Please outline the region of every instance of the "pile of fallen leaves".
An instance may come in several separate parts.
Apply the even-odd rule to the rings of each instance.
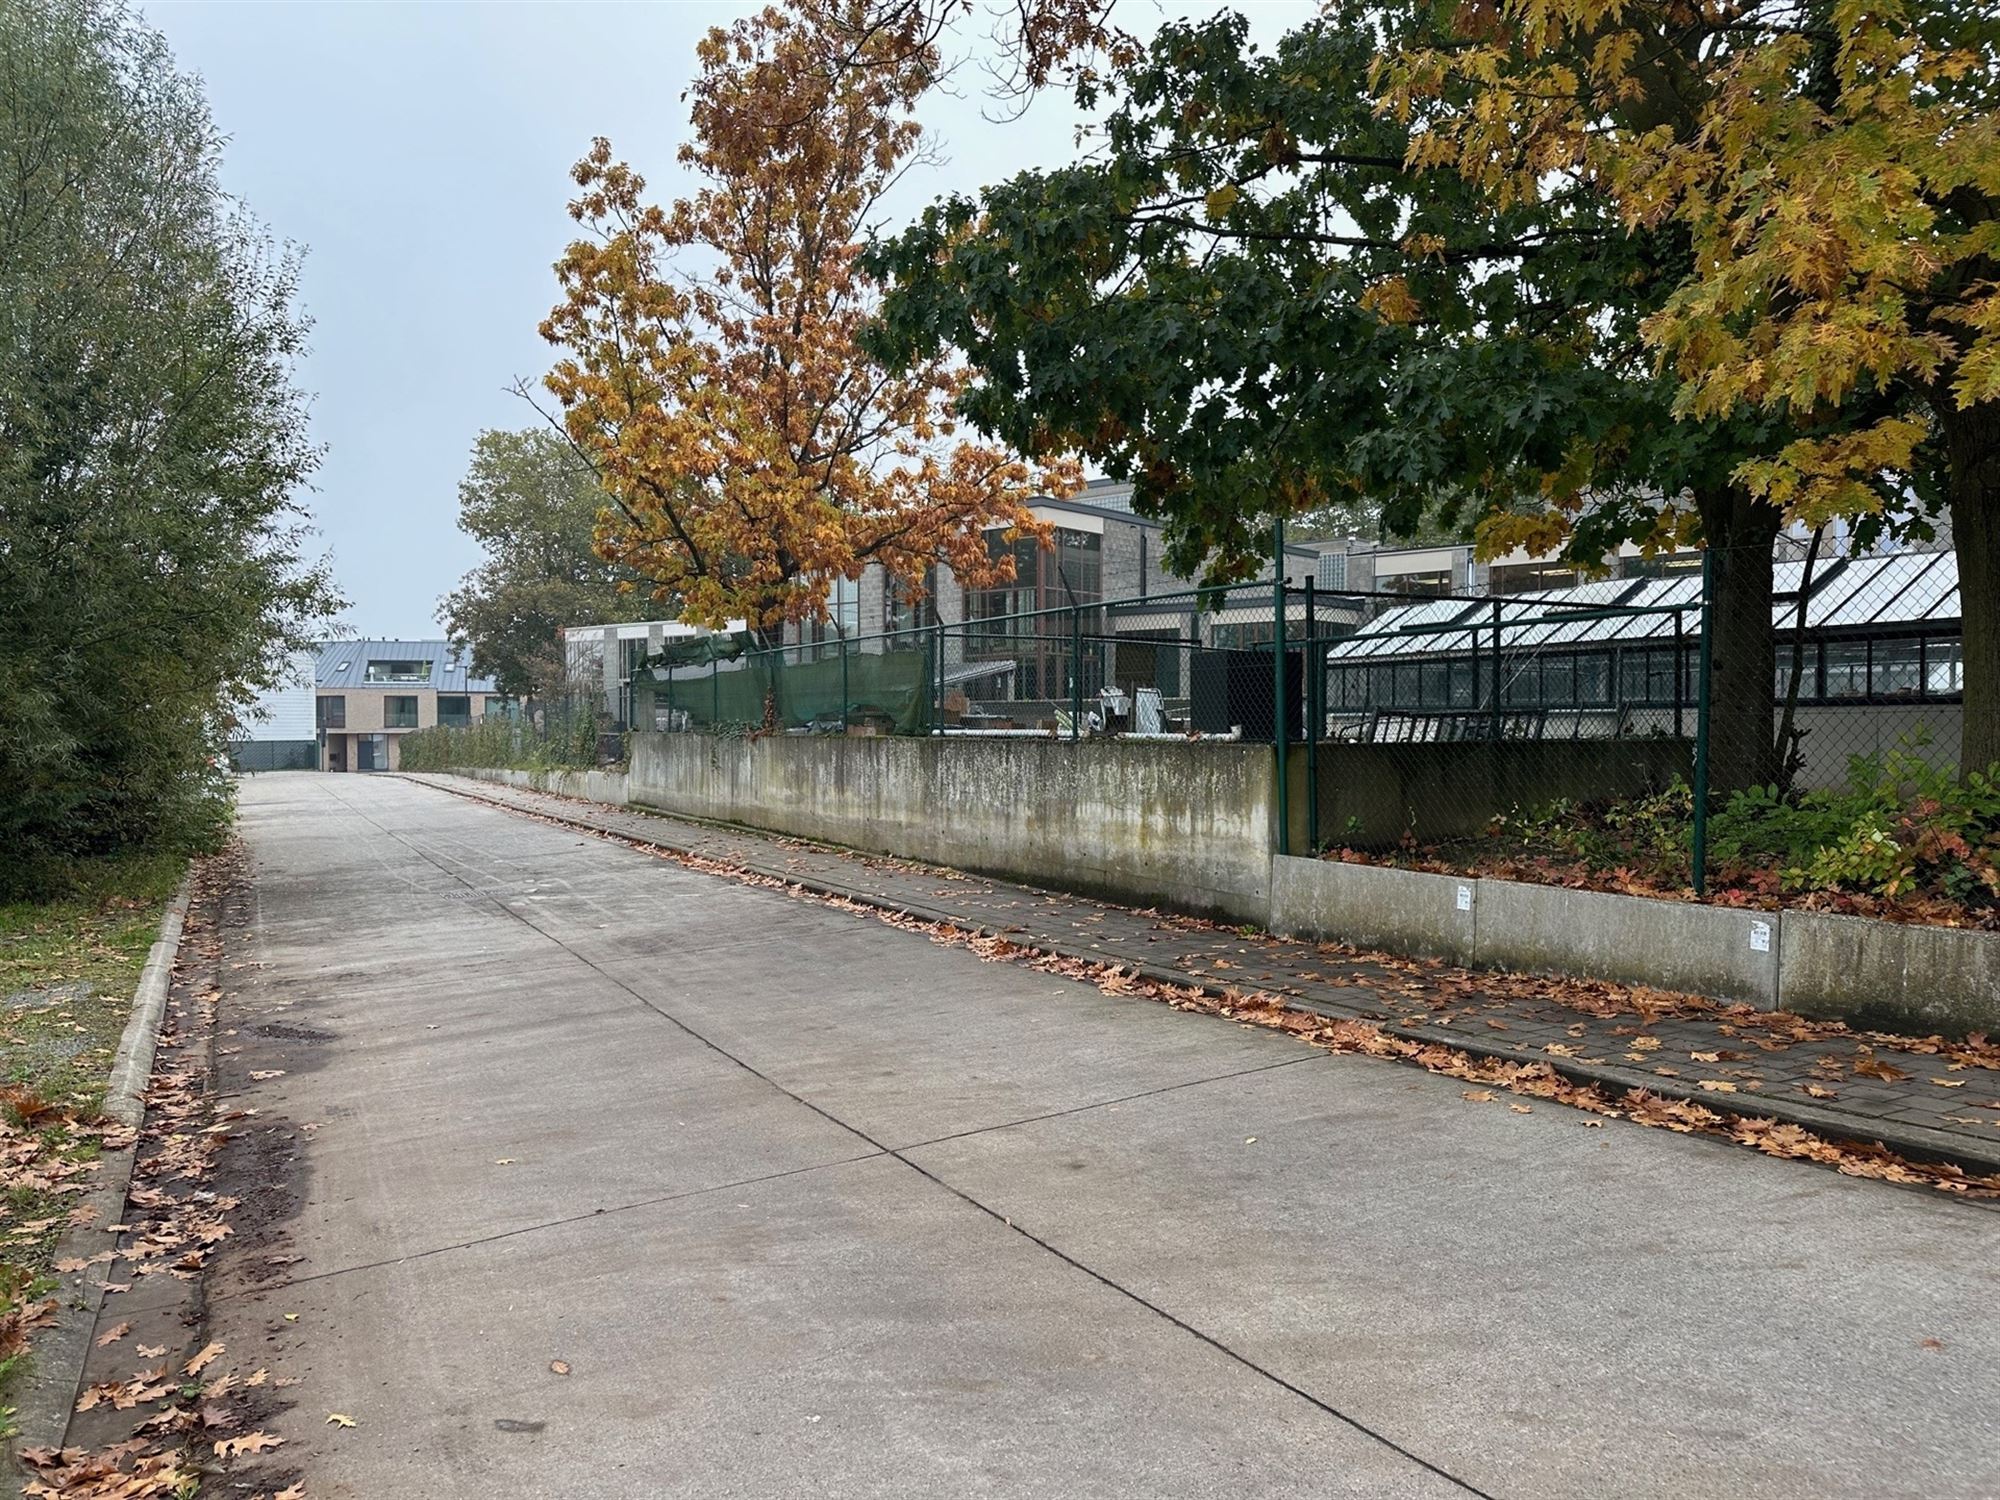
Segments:
[[[75,1412],[132,1412],[128,1437],[92,1452],[80,1447],[27,1450],[20,1457],[36,1474],[22,1493],[37,1500],[133,1500],[189,1494],[209,1467],[277,1449],[284,1439],[253,1427],[257,1400],[270,1389],[296,1383],[261,1368],[239,1373],[223,1364],[224,1345],[210,1342],[189,1358],[134,1340],[135,1365],[121,1378],[91,1384],[76,1399]],[[104,1318],[114,1315],[115,1298],[150,1278],[194,1283],[203,1276],[212,1252],[232,1233],[226,1217],[239,1203],[209,1187],[219,1152],[233,1129],[253,1111],[218,1108],[209,1091],[204,1053],[222,991],[212,981],[197,988],[186,1005],[178,988],[164,1019],[118,1248],[58,1265],[64,1272],[109,1265]],[[218,966],[222,937],[211,918],[217,885],[228,877],[228,855],[207,863],[199,873],[176,970]],[[97,1349],[117,1349],[134,1333],[132,1322],[117,1322],[96,1336]],[[297,1485],[278,1493],[274,1500],[303,1500]]]

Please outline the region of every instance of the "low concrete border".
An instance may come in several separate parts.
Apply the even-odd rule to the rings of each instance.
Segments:
[[[28,1476],[17,1455],[24,1449],[62,1446],[114,1262],[58,1277],[59,1322],[36,1337],[17,1401],[16,1434],[9,1456],[17,1475]],[[167,909],[135,989],[132,1010],[115,1055],[102,1113],[136,1130],[144,1117],[144,1098],[193,885],[192,867]],[[86,1260],[116,1248],[119,1236],[107,1227],[120,1223],[136,1161],[136,1144],[104,1155],[95,1183],[79,1205],[93,1210],[89,1226],[68,1230],[57,1245],[55,1260]]]
[[[1783,913],[1779,992],[1784,1008],[1809,1016],[1847,1019],[1882,1030],[1957,1033],[2000,1029],[2000,933],[1903,924],[1858,917],[1791,911]]]
[[[1476,962],[1479,880],[1364,864],[1278,856],[1273,861],[1270,931],[1420,957],[1437,957],[1463,966]]]
[[[1967,1149],[1970,1142],[1926,1127],[1887,1120],[1861,1121],[1810,1103],[1760,1094],[1744,1106],[1681,1081],[1626,1067],[1557,1057],[1510,1042],[1477,1037],[1460,1029],[1404,1025],[1381,1010],[1335,998],[1292,995],[1286,1002],[1334,1018],[1363,1020],[1380,1027],[1386,1035],[1451,1047],[1481,1058],[1546,1065],[1564,1078],[1621,1092],[1638,1087],[1663,1098],[1689,1100],[1724,1116],[1776,1119],[1801,1126],[1833,1141],[1874,1141],[1908,1158],[1945,1161],[1980,1174],[2000,1172],[2000,1141],[1988,1152]],[[1018,928],[1001,929],[967,921],[963,915],[919,901],[888,900],[860,888],[814,878],[786,866],[744,862],[745,869],[812,893],[843,898],[858,905],[943,922],[979,937],[1000,937],[1035,950],[1096,964],[1107,961],[1103,951],[1038,936],[1028,942]],[[584,803],[574,814],[535,810],[532,815],[632,845],[682,853],[694,852],[696,840],[674,838],[669,831],[675,822],[700,823],[640,806],[626,809],[661,818],[660,832],[642,836],[589,817]],[[1128,964],[1134,977],[1226,999],[1239,988],[1141,960]],[[428,782],[446,792],[518,813],[527,811],[470,784],[461,788]],[[1404,876],[1424,872],[1390,871]]]
[[[1777,1009],[1782,926],[1776,913],[1485,878],[1479,882],[1479,911],[1475,953],[1478,965],[1518,972],[1575,975],[1720,998],[1768,1009]]]

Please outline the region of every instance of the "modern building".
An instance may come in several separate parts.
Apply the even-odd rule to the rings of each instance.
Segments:
[[[399,764],[398,741],[404,733],[437,725],[467,725],[491,712],[504,711],[509,702],[489,679],[473,677],[465,659],[446,641],[351,640],[327,642],[320,647],[314,664],[316,725],[321,752],[320,767],[328,771],[394,770]]]
[[[239,772],[316,769],[320,763],[315,718],[314,654],[310,652],[291,653],[277,682],[263,691],[239,715],[228,736],[228,753],[232,767]]]

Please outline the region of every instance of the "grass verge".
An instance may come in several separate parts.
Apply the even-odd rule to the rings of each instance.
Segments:
[[[23,1368],[29,1331],[45,1318],[54,1250],[89,1182],[104,1141],[99,1112],[138,976],[187,862],[180,855],[126,855],[79,865],[71,871],[65,894],[49,901],[0,903],[0,1163],[0,1401],[8,1398]]]

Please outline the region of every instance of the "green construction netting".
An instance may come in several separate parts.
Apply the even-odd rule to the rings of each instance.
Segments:
[[[767,697],[773,703],[778,727],[795,728],[877,725],[899,734],[927,734],[931,726],[931,653],[923,648],[872,652],[857,650],[801,661],[788,649],[745,654],[733,660],[711,660],[698,665],[663,665],[640,676],[636,684],[639,725],[760,725],[765,722]]]

